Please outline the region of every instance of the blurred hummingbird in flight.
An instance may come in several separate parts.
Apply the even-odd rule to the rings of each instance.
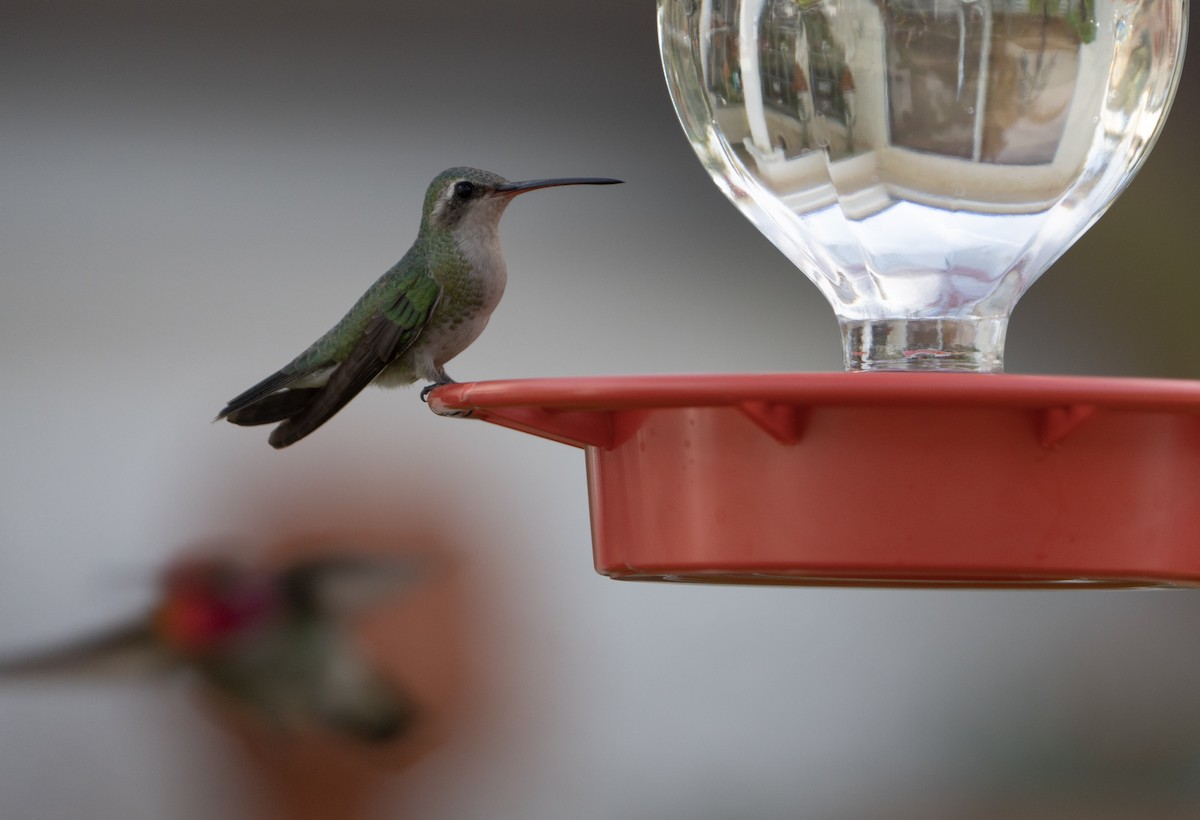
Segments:
[[[283,368],[229,401],[216,417],[242,426],[280,423],[269,436],[270,445],[282,449],[315,431],[371,382],[385,386],[407,385],[421,379],[432,383],[421,392],[423,400],[433,387],[452,382],[444,366],[480,336],[504,291],[507,273],[498,235],[500,217],[513,198],[519,194],[552,186],[617,184],[622,180],[603,178],[563,178],[512,182],[484,170],[457,166],[440,173],[427,188],[417,238],[402,259],[376,281],[337,324]]]
[[[288,731],[317,726],[372,743],[396,738],[410,726],[418,711],[406,691],[368,663],[348,633],[349,620],[414,572],[402,563],[347,557],[311,559],[276,571],[250,568],[217,558],[198,558],[180,562],[165,575],[160,600],[148,613],[81,642],[25,656],[0,660],[0,680],[127,679],[189,669],[214,691],[274,727]]]

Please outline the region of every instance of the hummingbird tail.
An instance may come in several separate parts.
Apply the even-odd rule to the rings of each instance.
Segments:
[[[272,431],[268,439],[269,444],[276,449],[281,449],[295,443],[313,432],[327,421],[351,399],[361,388],[349,394],[332,393],[326,388],[314,388],[316,394],[297,412],[282,420],[281,424]]]
[[[332,371],[323,387],[316,388],[316,392],[300,411],[292,415],[273,430],[268,439],[269,444],[276,449],[282,449],[309,435],[325,423],[368,385],[395,358],[389,343],[402,334],[403,328],[380,315],[362,336],[366,342],[355,348],[346,359]]]
[[[246,406],[228,413],[224,416],[225,420],[240,426],[254,426],[284,421],[300,413],[307,408],[317,395],[321,392],[321,388],[292,388],[268,395]]]
[[[331,672],[340,673],[336,678],[340,684],[335,691],[328,691],[321,706],[322,718],[326,724],[364,743],[380,744],[395,740],[407,733],[420,719],[420,709],[404,687],[380,674],[377,670],[362,666],[358,659],[336,658],[330,660]]]

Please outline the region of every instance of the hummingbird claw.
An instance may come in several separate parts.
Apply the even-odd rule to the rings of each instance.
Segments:
[[[436,409],[431,406],[431,410],[436,414],[443,417],[462,418],[470,417],[474,412],[470,410],[440,410]],[[428,395],[435,389],[444,385],[455,383],[453,379],[447,379],[426,385],[421,391],[420,396],[421,400],[428,404]]]
[[[438,377],[435,381],[427,385],[421,390],[420,397],[423,402],[428,403],[428,395],[435,389],[444,385],[456,383],[454,379],[450,378],[443,370],[439,369],[435,372]]]

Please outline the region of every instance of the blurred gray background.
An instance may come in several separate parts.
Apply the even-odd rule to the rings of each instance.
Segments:
[[[1200,802],[1200,598],[1189,592],[946,592],[679,587],[614,583],[592,573],[582,454],[486,424],[435,418],[411,391],[367,391],[315,437],[281,453],[267,447],[264,431],[209,424],[225,400],[280,366],[327,328],[412,241],[427,180],[447,165],[474,164],[513,178],[602,174],[628,180],[623,187],[545,191],[518,200],[503,220],[510,288],[483,338],[448,368],[460,380],[620,373],[839,370],[837,323],[818,292],[716,191],[685,141],[660,76],[653,3],[136,2],[7,1],[0,10],[0,346],[6,383],[0,402],[0,650],[11,652],[71,638],[144,606],[156,572],[181,550],[217,542],[268,553],[286,539],[368,540],[420,551],[432,537],[457,568],[468,713],[434,715],[453,729],[415,761],[375,763],[371,775],[328,786],[342,817],[698,818],[1194,817]],[[279,793],[304,784],[264,775],[262,763],[178,686],[0,687],[0,816],[121,818],[302,817]],[[1009,371],[1200,378],[1194,327],[1200,289],[1192,262],[1200,179],[1192,156],[1200,101],[1200,63],[1192,60],[1159,145],[1124,197],[1021,301],[1009,329]],[[422,657],[395,658],[419,678]],[[437,630],[416,617],[399,628]]]

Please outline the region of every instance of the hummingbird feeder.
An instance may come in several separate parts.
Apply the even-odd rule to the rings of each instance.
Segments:
[[[1166,380],[1004,375],[1003,352],[1007,319],[1020,296],[1109,206],[1138,170],[1161,129],[1179,80],[1185,42],[1187,0],[659,0],[659,37],[666,80],[685,133],[719,189],[818,286],[837,313],[847,372],[522,380],[446,385],[430,393],[430,405],[582,448],[586,457],[596,569],[612,578],[747,583],[956,586],[1167,586],[1200,584],[1200,382]]]

